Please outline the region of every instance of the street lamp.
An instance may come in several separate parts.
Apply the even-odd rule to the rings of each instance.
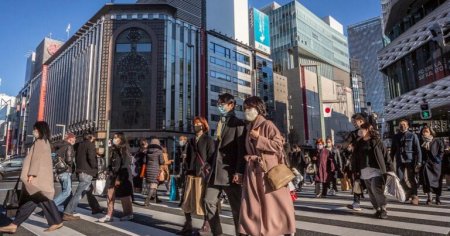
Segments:
[[[63,129],[62,135],[62,139],[66,138],[65,137],[66,127],[66,125],[62,124],[56,124],[57,127],[62,127]]]

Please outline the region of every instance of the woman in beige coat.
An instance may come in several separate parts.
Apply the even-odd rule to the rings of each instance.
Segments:
[[[24,160],[20,180],[23,182],[21,202],[15,218],[13,222],[7,226],[3,227],[0,227],[0,232],[11,233],[15,233],[19,225],[23,223],[34,211],[38,205],[42,208],[46,219],[50,227],[44,231],[46,232],[53,231],[62,227],[63,226],[62,219],[57,207],[53,201],[55,192],[53,178],[53,167],[52,163],[50,143],[49,139],[50,135],[50,131],[47,123],[43,121],[38,121],[33,127],[33,136],[35,137],[35,141],[30,149],[30,151]]]
[[[246,150],[248,154],[245,157],[247,163],[243,181],[242,194],[242,203],[240,213],[240,219],[239,233],[246,235],[261,236],[265,235],[269,236],[288,235],[295,233],[296,230],[294,209],[288,188],[284,187],[274,191],[265,181],[265,174],[259,162],[265,162],[268,170],[279,164],[284,162],[284,160],[278,160],[282,153],[284,140],[276,126],[270,121],[265,119],[266,111],[264,102],[258,97],[249,97],[244,102],[245,119],[251,123],[247,126],[246,145]]]

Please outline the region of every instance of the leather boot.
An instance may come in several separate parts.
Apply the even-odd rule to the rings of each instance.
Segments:
[[[440,196],[438,195],[436,195],[436,205],[441,205]]]
[[[415,206],[419,205],[419,200],[418,196],[414,195],[412,197],[411,204],[413,205],[417,205]]]
[[[192,225],[192,221],[186,221],[184,225],[183,224],[183,228],[180,231],[176,232],[176,235],[191,235],[192,233],[193,228]]]

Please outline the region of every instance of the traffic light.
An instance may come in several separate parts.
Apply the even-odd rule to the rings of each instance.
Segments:
[[[429,107],[428,103],[424,103],[420,105],[421,111],[421,118],[424,119],[431,119],[432,116],[431,111]]]

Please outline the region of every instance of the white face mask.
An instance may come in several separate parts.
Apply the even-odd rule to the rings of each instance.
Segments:
[[[120,139],[116,138],[113,139],[113,144],[115,145],[119,145],[120,143]]]
[[[33,130],[32,135],[33,133],[34,138],[38,139],[39,137],[39,132],[37,130]]]
[[[256,119],[258,115],[258,110],[257,112],[256,108],[248,108],[250,109],[246,109],[244,113],[245,113],[245,119],[248,121],[252,122]]]
[[[179,145],[183,147],[185,145],[185,141],[179,141]]]

